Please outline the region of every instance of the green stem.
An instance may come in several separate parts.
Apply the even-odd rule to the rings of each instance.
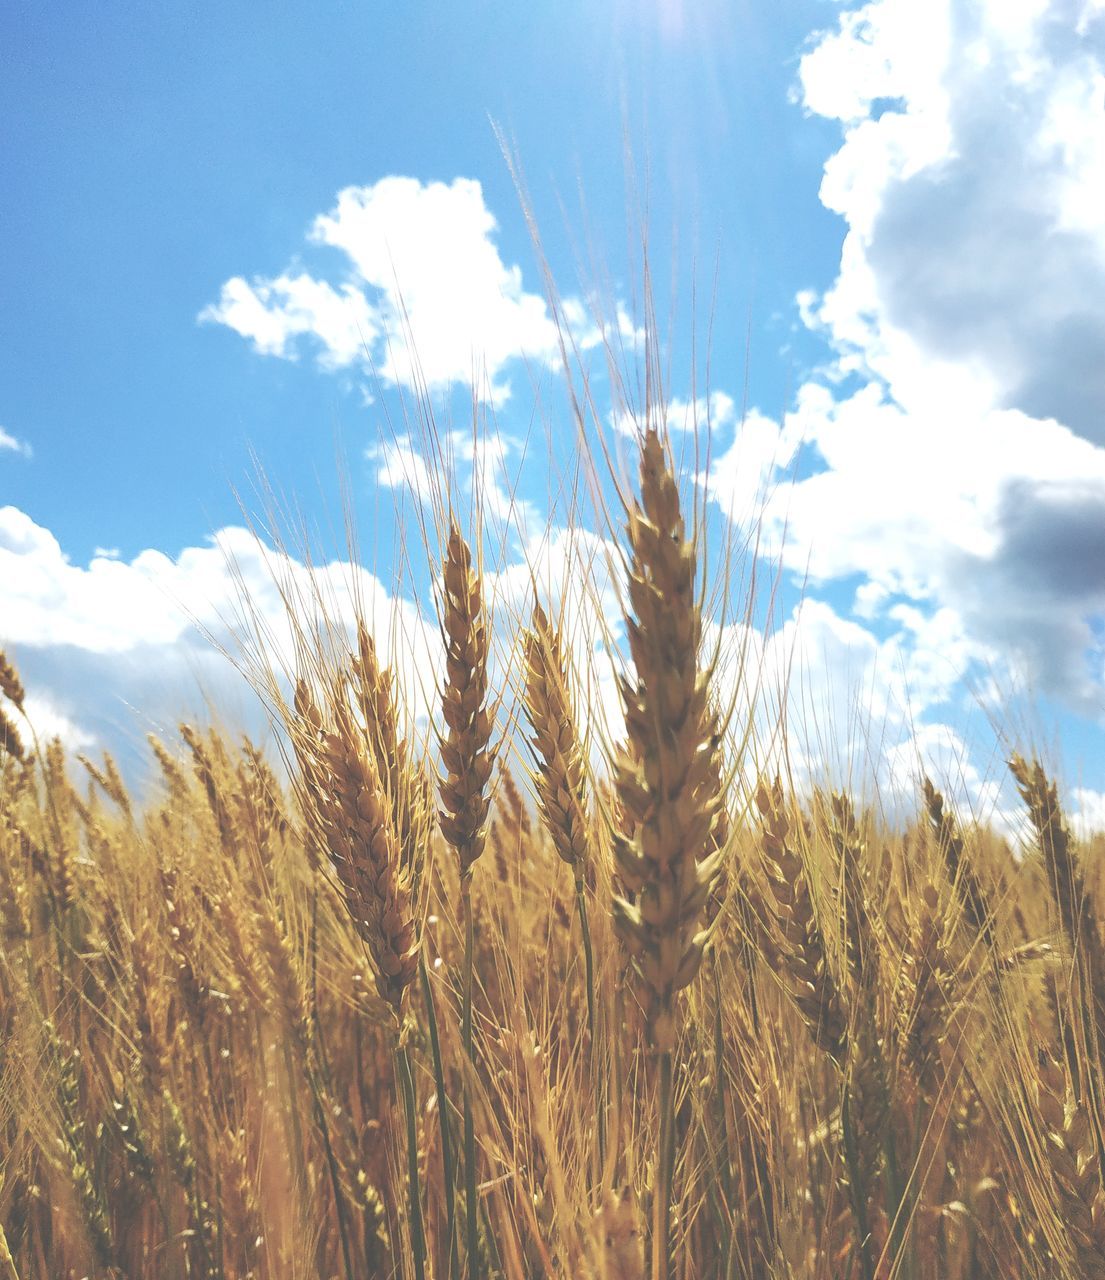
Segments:
[[[414,1080],[408,1053],[405,1047],[396,1047],[396,1067],[403,1095],[406,1120],[409,1187],[409,1202],[410,1230],[416,1280],[425,1280],[426,1244],[422,1213],[418,1168],[417,1114]]]
[[[428,1026],[437,1099],[446,1205],[451,1280],[459,1280],[459,1254],[455,1220],[456,1212],[455,1200],[456,1176],[449,1120],[449,1103],[445,1084],[435,1006],[424,954],[419,963],[420,979]]]

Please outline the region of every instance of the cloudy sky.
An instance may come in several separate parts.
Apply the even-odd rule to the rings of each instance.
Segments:
[[[560,374],[560,332],[595,361],[594,391],[614,437],[625,422],[602,374],[601,335],[632,347],[641,318],[640,242],[647,232],[670,374],[673,436],[709,435],[697,481],[715,526],[740,530],[759,512],[765,566],[783,565],[780,617],[761,660],[800,671],[792,714],[810,770],[857,759],[908,790],[922,761],[979,809],[1001,804],[991,718],[1048,746],[1086,820],[1105,824],[1105,10],[1103,0],[877,0],[865,5],[818,0],[649,0],[521,5],[335,2],[257,6],[15,3],[1,15],[0,190],[0,640],[23,669],[36,721],[77,748],[122,750],[216,698],[229,719],[253,715],[242,684],[193,625],[221,635],[237,601],[230,556],[273,623],[280,613],[265,553],[243,529],[259,469],[316,530],[323,556],[342,557],[342,483],[356,514],[363,557],[362,590],[384,623],[417,629],[418,569],[398,574],[434,470],[411,408],[419,391],[431,397],[461,485],[480,483],[494,518],[513,527],[497,566],[505,599],[527,553],[563,565],[564,535],[551,497],[576,445]],[[518,162],[560,301],[559,330],[502,141]],[[469,425],[473,399],[494,427],[473,458]]]

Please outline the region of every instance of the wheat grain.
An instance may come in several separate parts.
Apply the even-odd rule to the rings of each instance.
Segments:
[[[2,649],[0,652],[0,693],[7,697],[12,704],[20,711],[24,711],[25,691],[16,669]]]
[[[816,921],[805,869],[801,857],[788,843],[791,823],[785,812],[781,783],[777,778],[771,786],[761,782],[754,797],[761,816],[761,846],[768,872],[768,883],[775,902],[775,916],[785,944],[783,959],[790,981],[791,995],[816,1043],[840,1065],[845,1061],[846,1019],[837,983],[833,975],[820,929]]]
[[[650,428],[641,443],[639,504],[629,509],[627,527],[630,551],[628,593],[632,611],[626,622],[635,675],[621,678],[628,742],[616,759],[615,776],[618,802],[628,820],[616,835],[614,848],[619,875],[630,896],[614,898],[614,926],[630,952],[645,995],[649,1038],[659,1054],[672,1052],[677,1037],[676,995],[694,980],[709,936],[703,928],[705,909],[721,859],[713,840],[720,807],[716,758],[720,735],[708,695],[708,675],[700,670],[701,626],[694,541],[686,536],[676,483],[659,432]]]
[[[535,604],[530,627],[523,636],[526,673],[526,709],[533,734],[533,749],[538,764],[533,774],[540,810],[559,857],[572,869],[578,888],[582,886],[592,855],[584,785],[584,761],[569,690],[567,668],[559,632],[550,622],[540,604]]]
[[[489,803],[487,788],[496,753],[490,747],[492,716],[487,702],[490,635],[484,611],[480,576],[473,566],[471,551],[455,524],[450,530],[443,569],[443,632],[446,643],[446,677],[442,692],[442,714],[448,731],[439,744],[444,771],[439,784],[442,808],[440,822],[443,835],[458,856],[462,882],[466,882],[483,851]]]

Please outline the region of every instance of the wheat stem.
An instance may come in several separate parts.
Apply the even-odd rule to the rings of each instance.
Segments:
[[[405,1046],[401,1045],[396,1048],[396,1072],[399,1079],[404,1102],[406,1125],[409,1198],[409,1216],[412,1252],[416,1280],[425,1280],[426,1243],[422,1210],[418,1158],[417,1107],[415,1084],[408,1051]]]

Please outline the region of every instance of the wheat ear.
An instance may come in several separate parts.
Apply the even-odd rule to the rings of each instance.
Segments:
[[[760,844],[768,874],[767,878],[775,903],[775,917],[786,945],[783,957],[789,979],[791,995],[816,1043],[842,1067],[845,1061],[846,1023],[838,986],[830,968],[823,938],[816,921],[804,864],[801,857],[789,844],[790,822],[785,811],[781,783],[778,777],[771,786],[761,782],[754,797],[761,816]]]
[[[1105,1276],[1105,1192],[1102,1188],[1099,1160],[1091,1134],[1091,1122],[1087,1108],[1075,1098],[1063,1067],[1048,1055],[1041,1053],[1037,1070],[1037,1111],[1043,1122],[1045,1133],[1044,1146],[1058,1192],[1064,1223],[1083,1275],[1089,1280],[1103,1280]]]
[[[973,928],[990,947],[994,944],[992,916],[986,895],[970,864],[961,833],[953,817],[946,812],[943,796],[928,778],[922,780],[923,798],[932,829],[950,882]]]
[[[446,646],[446,677],[442,692],[442,712],[448,730],[440,745],[444,773],[440,781],[442,833],[459,858],[462,884],[467,881],[484,848],[489,799],[487,786],[495,760],[490,744],[492,715],[487,703],[490,632],[484,610],[480,577],[473,565],[471,551],[456,525],[450,531],[443,570],[444,604],[442,623]]]
[[[471,897],[472,868],[484,850],[489,802],[488,783],[496,755],[490,744],[492,716],[487,700],[490,635],[483,601],[481,580],[469,547],[456,525],[451,525],[443,567],[442,629],[446,648],[446,676],[442,691],[442,711],[447,730],[440,746],[443,770],[439,786],[441,802],[440,825],[444,838],[457,854],[460,869],[461,905],[465,934],[462,986],[462,1039],[469,1064],[475,1065],[472,1004],[474,932]],[[480,1280],[482,1269],[478,1224],[478,1197],[474,1124],[470,1089],[466,1084],[463,1101],[466,1228],[470,1280]]]
[[[587,866],[591,858],[591,839],[584,788],[585,769],[568,682],[567,666],[559,631],[550,621],[541,605],[535,602],[531,626],[523,636],[526,676],[525,710],[533,733],[532,745],[537,765],[532,774],[540,810],[559,858],[571,868],[578,888],[582,887]]]
[[[1042,855],[1063,931],[1076,954],[1085,951],[1096,968],[1100,961],[1101,947],[1095,930],[1089,898],[1073,841],[1064,821],[1055,784],[1049,781],[1038,761],[1030,764],[1015,753],[1008,764],[1028,809]]]
[[[366,742],[375,757],[379,775],[390,802],[403,866],[414,868],[420,864],[432,810],[431,786],[422,758],[413,751],[411,744],[401,733],[395,694],[395,678],[393,672],[381,664],[374,640],[363,621],[359,621],[357,651],[353,663],[354,693],[363,716]]]
[[[25,691],[15,667],[7,657],[3,650],[0,650],[0,693],[7,697],[19,711],[24,712]]]
[[[525,707],[533,733],[532,746],[537,765],[532,774],[542,817],[560,859],[572,869],[584,952],[588,1031],[593,1055],[596,1035],[594,961],[585,890],[587,872],[593,861],[591,832],[587,816],[584,752],[580,743],[568,680],[568,668],[560,633],[539,603],[535,601],[531,626],[523,635],[526,676]],[[600,1106],[598,1130],[599,1164],[605,1160],[605,1123]]]
[[[719,728],[708,697],[708,675],[699,670],[702,624],[697,589],[696,547],[685,531],[676,482],[659,432],[650,428],[641,443],[641,496],[629,511],[627,527],[630,549],[628,593],[632,611],[626,623],[635,676],[620,679],[629,741],[614,765],[617,799],[626,819],[614,840],[619,879],[632,896],[614,899],[614,926],[632,956],[645,998],[649,1039],[659,1054],[671,1054],[676,1041],[675,997],[697,974],[707,940],[704,913],[722,858],[712,839],[720,809]]]
[[[13,722],[0,705],[0,753],[5,752],[15,760],[22,763],[25,758],[25,751],[19,734]]]
[[[626,621],[634,675],[620,678],[628,741],[615,761],[615,789],[623,820],[614,842],[618,873],[628,895],[613,898],[613,925],[630,953],[642,993],[649,1041],[659,1057],[660,1128],[653,1215],[652,1280],[666,1280],[671,1265],[670,1208],[675,1158],[673,1056],[678,1034],[676,1011],[678,993],[696,977],[709,936],[704,915],[722,855],[713,838],[721,803],[717,757],[721,733],[709,697],[708,674],[699,669],[702,630],[696,540],[687,535],[668,452],[656,428],[647,428],[640,443],[640,497],[627,510],[629,612]]]
[[[372,961],[378,994],[391,1007],[399,1033],[408,990],[418,971],[422,947],[419,889],[423,882],[420,849],[414,863],[405,865],[389,796],[381,778],[377,758],[346,699],[344,680],[334,687],[326,721],[305,681],[300,679],[295,690],[293,743],[301,767],[303,799],[316,840],[328,853],[349,912]],[[416,1280],[424,1280],[427,1253],[417,1160],[416,1100],[408,1050],[399,1035],[395,1047],[396,1075],[403,1097],[407,1131],[410,1230]]]
[[[306,683],[300,680],[295,691],[296,721],[294,743],[304,776],[307,811],[321,845],[327,850],[348,910],[373,963],[378,994],[400,1015],[405,996],[417,970],[421,925],[406,869],[402,866],[398,839],[391,820],[390,808],[372,752],[366,750],[349,709],[339,702],[332,708],[333,724],[327,727]]]

